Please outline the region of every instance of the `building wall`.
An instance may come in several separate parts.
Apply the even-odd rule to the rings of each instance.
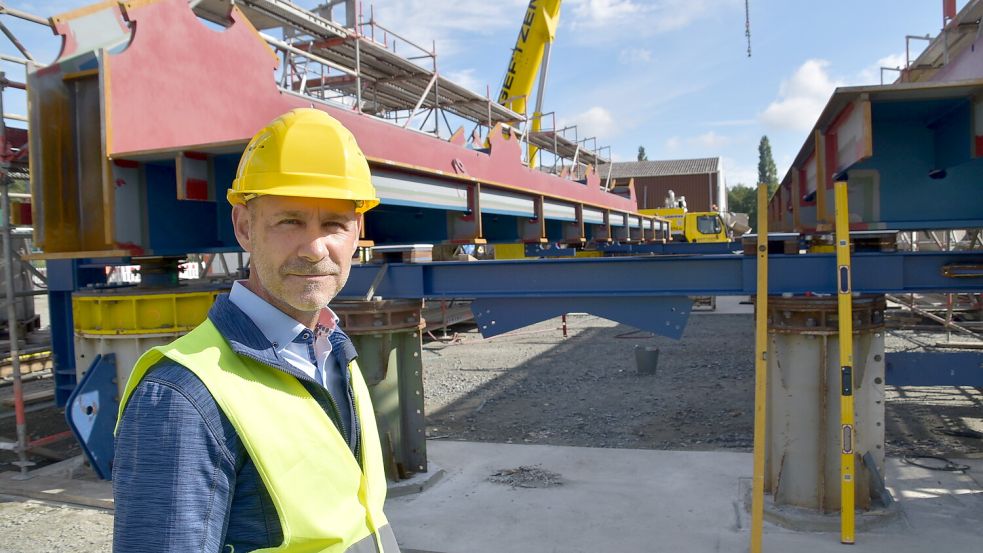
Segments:
[[[690,211],[710,211],[712,205],[717,205],[718,191],[718,172],[709,174],[674,175],[651,177],[641,177],[635,178],[635,191],[640,209],[647,209],[663,207],[669,190],[673,191],[677,197],[686,196],[687,206]],[[620,184],[628,179],[619,179]]]

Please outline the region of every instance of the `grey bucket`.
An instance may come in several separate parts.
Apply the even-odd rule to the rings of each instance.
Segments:
[[[657,370],[659,350],[656,346],[642,346],[636,345],[634,349],[637,369],[638,374],[643,375],[655,375]]]

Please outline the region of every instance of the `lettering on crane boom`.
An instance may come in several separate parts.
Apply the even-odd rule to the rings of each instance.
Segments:
[[[511,89],[513,85],[516,71],[516,66],[519,61],[519,57],[523,52],[531,31],[531,26],[536,14],[536,0],[530,0],[524,20],[518,36],[503,84],[498,101],[499,104],[504,104],[511,96]]]

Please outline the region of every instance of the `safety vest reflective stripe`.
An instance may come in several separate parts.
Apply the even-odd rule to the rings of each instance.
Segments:
[[[269,492],[280,519],[284,540],[279,547],[261,550],[291,553],[341,553],[350,551],[399,552],[383,511],[386,492],[386,483],[379,439],[368,389],[355,362],[349,365],[355,405],[362,428],[361,467],[334,423],[298,380],[289,374],[236,354],[210,321],[206,321],[191,332],[168,345],[149,350],[138,361],[125,388],[120,408],[121,415],[131,394],[148,370],[165,356],[185,366],[200,378],[236,430]]]
[[[378,529],[377,533],[382,546],[383,553],[399,552],[399,548],[394,535],[389,525],[386,525]],[[345,553],[381,553],[374,536],[368,536],[353,544]]]

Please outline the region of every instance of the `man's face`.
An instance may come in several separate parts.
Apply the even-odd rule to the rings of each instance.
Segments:
[[[232,216],[236,235],[241,246],[250,253],[251,270],[249,284],[250,289],[281,310],[299,320],[319,311],[335,297],[347,281],[359,234],[360,215],[356,214],[353,202],[344,200],[286,197],[266,195],[252,199],[246,206],[234,205]]]

